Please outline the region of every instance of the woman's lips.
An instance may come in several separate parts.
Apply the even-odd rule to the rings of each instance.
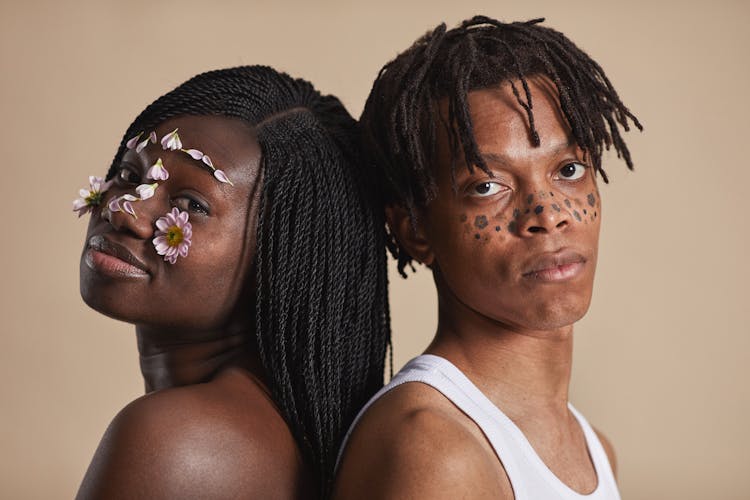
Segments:
[[[567,280],[575,277],[581,273],[585,266],[586,260],[582,255],[574,251],[568,250],[561,250],[556,252],[543,254],[539,255],[532,259],[530,263],[525,266],[526,271],[521,275],[526,278],[547,282],[551,282]]]
[[[97,272],[114,277],[143,278],[149,275],[148,269],[145,264],[136,257],[128,250],[123,246],[108,240],[103,235],[95,235],[89,239],[87,248],[84,257],[86,265]]]

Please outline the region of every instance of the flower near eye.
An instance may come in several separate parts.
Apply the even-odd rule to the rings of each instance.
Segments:
[[[126,143],[126,147],[129,149],[135,149],[138,154],[147,146],[149,142],[153,143],[157,143],[157,138],[156,134],[153,130],[142,142],[140,139],[143,134],[143,132],[138,133],[138,134],[130,139]]]
[[[79,192],[80,198],[73,201],[73,211],[78,213],[79,217],[88,212],[92,211],[96,207],[100,205],[102,201],[103,195],[111,185],[112,181],[104,181],[102,177],[89,176],[89,189],[81,189]]]
[[[214,177],[221,182],[229,184],[233,186],[233,183],[228,179],[226,175],[222,170],[218,169],[217,169],[215,170],[214,171]]]
[[[169,174],[165,167],[163,166],[162,159],[158,158],[155,164],[151,166],[147,172],[146,177],[155,180],[168,180]]]
[[[175,264],[178,257],[187,257],[189,248],[191,244],[192,232],[192,227],[188,220],[189,217],[187,212],[180,211],[178,208],[174,207],[171,211],[156,221],[157,230],[152,242],[158,254],[164,256],[164,260],[171,264]]]
[[[169,150],[173,151],[182,149],[182,144],[178,134],[178,129],[176,129],[164,136],[161,140],[161,144],[164,150]]]
[[[136,187],[135,190],[141,200],[145,200],[150,198],[154,195],[155,191],[158,186],[158,183],[154,183],[152,184],[142,184]]]
[[[216,168],[213,163],[210,157],[202,152],[196,149],[182,149],[180,150],[192,157],[193,159],[201,161],[207,166],[212,169],[214,177],[221,182],[229,184],[233,186],[233,184],[222,170]]]

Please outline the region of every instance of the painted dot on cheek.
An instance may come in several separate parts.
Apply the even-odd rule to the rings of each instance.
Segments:
[[[516,219],[520,216],[520,211],[518,209],[514,209],[513,212],[513,218]]]
[[[483,229],[488,225],[488,221],[486,216],[484,215],[478,215],[480,216],[476,216],[474,223],[475,227],[479,229]]]
[[[517,224],[516,221],[511,221],[508,225],[508,231],[512,233],[515,233],[517,228]]]
[[[564,202],[567,208],[571,208],[571,202],[567,199],[565,199]]]
[[[576,210],[574,210],[573,213],[574,217],[580,222],[582,220],[580,215],[578,211]]]
[[[549,192],[550,196],[553,197],[554,197],[554,193],[553,192]]]
[[[558,212],[562,211],[561,210],[559,206],[559,205],[553,203],[552,205],[551,205],[554,210]]]
[[[502,229],[501,228],[500,226],[495,226],[495,231],[498,232]]]
[[[533,194],[529,194],[526,200],[527,204],[531,204],[533,201]]]
[[[480,234],[475,234],[475,239],[480,239]]]
[[[584,216],[585,215],[587,214],[587,210],[585,209],[583,209]]]
[[[543,211],[543,206],[539,205],[537,205],[534,210],[534,213],[538,215],[542,213]]]
[[[590,193],[587,197],[588,204],[592,207],[596,206],[595,205],[595,198],[593,194],[594,193]]]

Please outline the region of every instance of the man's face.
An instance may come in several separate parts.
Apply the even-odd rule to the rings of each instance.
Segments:
[[[593,171],[583,153],[571,139],[570,131],[560,111],[554,85],[542,78],[531,78],[530,82],[535,122],[541,141],[540,147],[532,147],[526,114],[507,85],[471,92],[468,98],[477,145],[492,175],[475,168],[473,176],[462,164],[457,165],[456,190],[452,187],[447,136],[439,137],[438,196],[423,212],[419,227],[428,249],[420,258],[433,269],[441,304],[455,304],[456,310],[482,317],[516,330],[548,330],[572,324],[584,315],[590,303],[596,262],[601,213],[600,199]]]

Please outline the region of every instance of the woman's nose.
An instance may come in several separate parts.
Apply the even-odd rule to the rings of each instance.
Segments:
[[[168,209],[158,210],[161,206],[161,197],[156,194],[146,199],[142,199],[133,193],[119,196],[115,199],[111,198],[102,210],[102,217],[110,223],[116,231],[127,232],[140,239],[148,239],[153,237],[156,219]]]

